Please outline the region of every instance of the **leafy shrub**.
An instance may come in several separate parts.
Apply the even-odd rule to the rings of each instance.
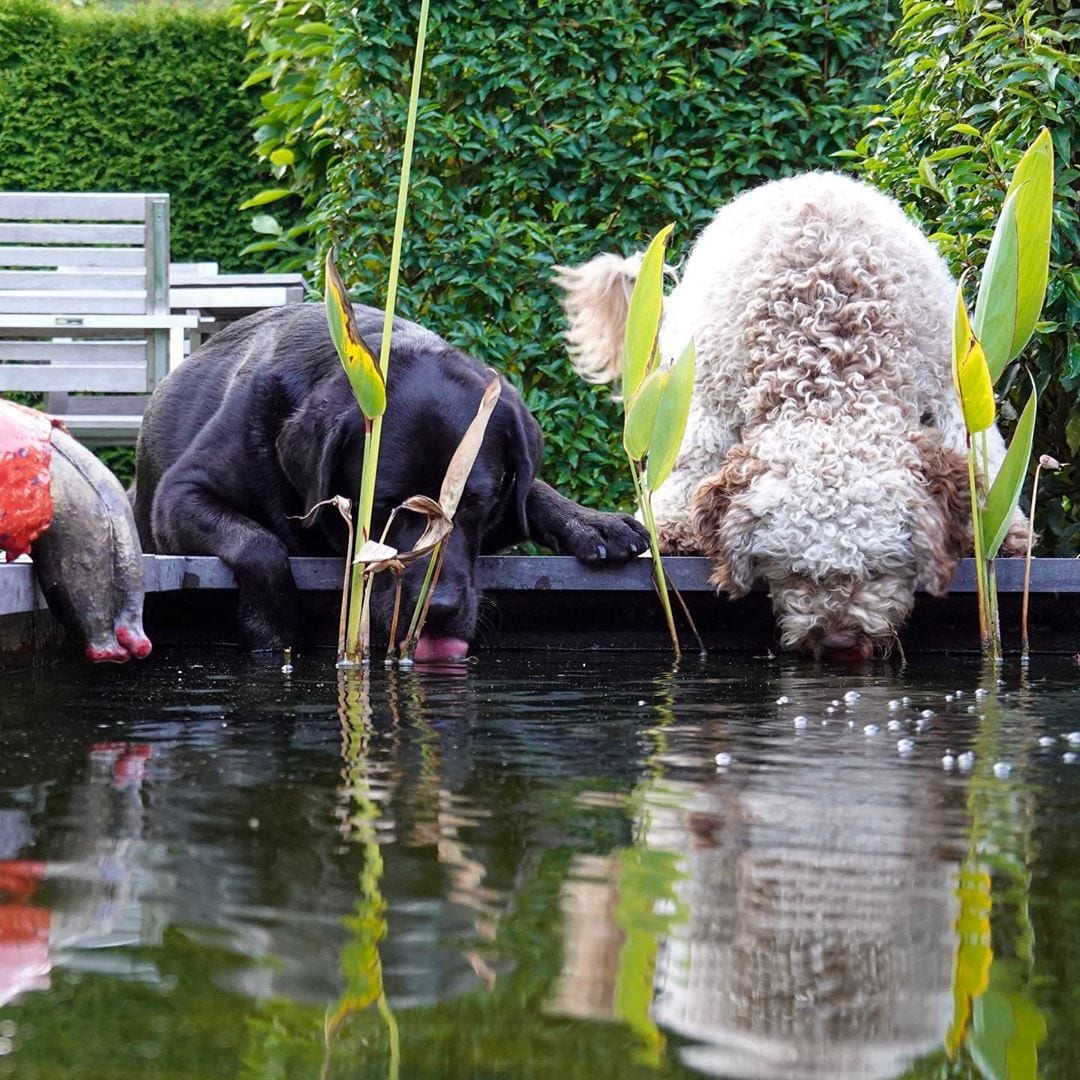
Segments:
[[[547,446],[544,476],[567,494],[594,504],[631,506],[632,496],[619,445],[621,418],[607,393],[578,383],[565,358],[552,265],[582,261],[605,249],[632,249],[670,220],[676,222],[675,243],[682,251],[719,204],[747,186],[780,175],[830,164],[830,155],[855,137],[853,106],[871,100],[890,21],[887,6],[867,0],[844,3],[786,0],[753,6],[737,0],[601,0],[588,4],[557,0],[539,4],[523,19],[521,4],[500,0],[479,4],[449,0],[433,8],[398,310],[509,374],[542,424]],[[365,2],[349,5],[250,0],[236,9],[254,44],[255,78],[264,88],[258,150],[274,171],[274,182],[258,209],[260,228],[282,232],[270,244],[315,268],[331,242],[346,282],[357,284],[358,298],[381,306],[386,277],[418,4]],[[280,222],[272,221],[281,192],[292,192]],[[318,255],[305,255],[304,243],[318,243]]]
[[[244,196],[258,183],[259,166],[251,151],[251,123],[258,105],[255,94],[241,94],[246,44],[223,11],[141,5],[123,11],[63,9],[42,0],[0,0],[0,190],[163,191],[171,194],[171,254],[176,261],[218,261],[224,269],[269,269],[275,261],[265,256],[239,256],[250,237],[250,226],[235,213]]]
[[[884,105],[871,106],[864,136],[845,154],[868,179],[897,197],[914,217],[923,222],[956,272],[982,264],[1010,176],[1021,155],[1043,125],[1050,129],[1058,162],[1049,290],[1038,339],[1027,349],[1041,392],[1034,458],[1045,452],[1065,462],[1080,453],[1080,271],[1075,262],[1080,236],[1074,156],[1080,128],[1080,16],[1068,0],[1021,0],[1017,4],[978,0],[905,0],[885,78],[890,93]],[[1036,516],[1046,554],[1075,555],[1080,547],[1080,472],[1075,465],[1045,479]],[[1027,381],[1014,369],[1002,381],[1027,396]]]

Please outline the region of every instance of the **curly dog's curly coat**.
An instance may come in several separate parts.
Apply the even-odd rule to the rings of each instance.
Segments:
[[[685,441],[673,473],[655,498],[654,507],[667,553],[706,553],[714,562],[713,582],[730,596],[741,596],[759,576],[770,588],[783,645],[820,657],[865,658],[889,646],[913,606],[915,590],[943,595],[970,540],[964,427],[950,373],[951,321],[956,285],[935,249],[893,200],[862,183],[838,174],[808,173],[759,186],[721,209],[697,241],[665,306],[660,349],[670,361],[693,335],[698,357],[695,389]],[[618,377],[627,303],[641,259],[604,255],[577,269],[559,268],[572,360],[584,378],[598,382]],[[988,431],[990,472],[996,474],[1005,450],[999,432]],[[1022,545],[1027,523],[1017,513],[1006,545]]]

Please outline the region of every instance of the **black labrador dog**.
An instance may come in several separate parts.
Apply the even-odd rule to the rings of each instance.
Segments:
[[[132,502],[141,542],[147,553],[217,555],[233,570],[238,584],[241,640],[250,649],[278,648],[299,642],[299,597],[288,561],[290,555],[342,555],[347,541],[346,524],[331,506],[299,521],[316,503],[336,495],[357,499],[365,425],[330,337],[322,305],[308,304],[266,310],[227,326],[167,377],[150,398],[139,436]],[[588,562],[627,560],[648,546],[643,528],[630,516],[589,510],[562,496],[537,478],[542,448],[539,426],[506,380],[458,509],[418,658],[463,657],[476,628],[479,598],[474,576],[477,557],[529,540]],[[414,494],[437,498],[445,470],[494,373],[423,327],[395,319],[373,520],[373,536],[378,538],[392,509]],[[394,597],[388,574],[381,574],[372,600],[373,634],[386,637]],[[398,514],[386,541],[401,551],[412,547],[425,522],[411,511]],[[381,311],[357,306],[357,324],[367,344],[378,356],[383,318]],[[427,561],[422,559],[404,574],[403,612],[411,612]]]

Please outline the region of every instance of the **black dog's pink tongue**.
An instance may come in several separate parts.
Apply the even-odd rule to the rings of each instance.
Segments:
[[[459,638],[430,635],[425,634],[420,637],[415,649],[414,658],[415,662],[462,660],[468,656],[469,643]]]

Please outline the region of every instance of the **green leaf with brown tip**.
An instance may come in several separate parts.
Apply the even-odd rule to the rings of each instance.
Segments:
[[[326,260],[326,289],[325,306],[330,334],[358,403],[365,416],[370,420],[382,415],[386,407],[386,391],[385,382],[374,355],[363,340],[357,326],[354,309],[332,258],[332,253],[328,252]]]

